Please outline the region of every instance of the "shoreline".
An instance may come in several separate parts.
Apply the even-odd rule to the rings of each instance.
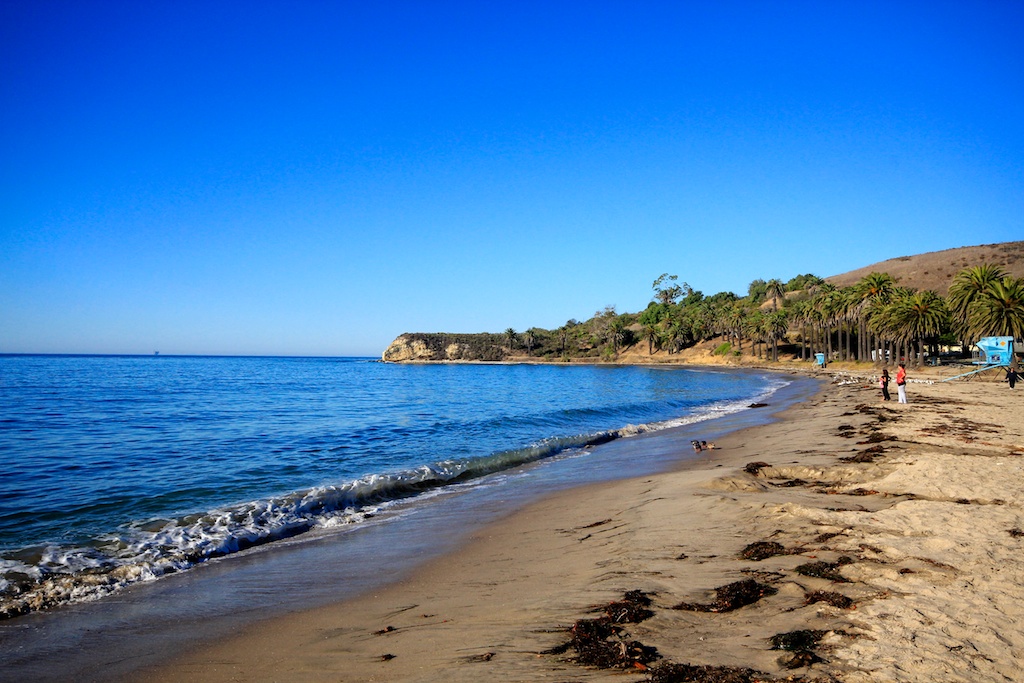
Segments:
[[[623,671],[584,667],[572,662],[573,653],[541,654],[562,644],[573,621],[595,617],[589,611],[637,589],[651,596],[653,617],[625,627],[623,636],[657,649],[663,663],[737,667],[783,677],[845,681],[1008,680],[1023,654],[1024,573],[1017,566],[1024,528],[1024,436],[1017,421],[1023,396],[995,383],[913,384],[909,406],[881,405],[874,385],[856,381],[823,387],[817,395],[775,416],[776,422],[731,433],[698,462],[661,474],[576,488],[547,496],[477,531],[456,549],[419,568],[408,578],[358,598],[250,625],[231,637],[210,643],[163,666],[142,670],[128,680],[164,681],[271,680],[316,681],[623,680]],[[753,604],[723,614],[673,610],[680,602],[707,603],[716,588],[751,577],[776,591]],[[769,637],[798,630],[823,633],[803,666],[789,669],[795,654],[770,649]],[[757,562],[737,558],[743,547],[758,540],[780,543],[787,553]],[[854,610],[806,600],[813,590],[852,599]],[[836,574],[825,578],[797,574],[795,568],[815,562],[831,563]],[[648,680],[638,666],[624,680]],[[748,474],[743,467],[752,462],[767,463]]]
[[[26,676],[40,680],[129,680],[137,669],[156,664],[208,642],[216,642],[248,624],[338,601],[409,574],[410,568],[449,550],[482,525],[551,492],[592,482],[663,471],[678,463],[681,446],[693,458],[688,439],[697,437],[716,438],[719,434],[770,419],[771,413],[812,393],[817,383],[791,376],[787,381],[768,380],[768,385],[791,383],[770,400],[777,407],[764,410],[742,410],[699,422],[648,430],[625,427],[621,430],[632,438],[616,439],[587,450],[585,455],[539,462],[497,477],[501,485],[460,486],[396,508],[393,514],[377,516],[363,525],[336,533],[314,534],[246,550],[152,582],[137,583],[101,600],[75,602],[53,611],[45,610],[6,621],[0,628],[1,680],[21,680]],[[396,515],[410,521],[389,522]]]

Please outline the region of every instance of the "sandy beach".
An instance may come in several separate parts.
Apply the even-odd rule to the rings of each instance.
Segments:
[[[884,403],[870,378],[839,375],[812,399],[787,411],[773,424],[733,433],[684,469],[663,474],[582,488],[553,495],[483,529],[456,551],[424,566],[410,579],[357,599],[252,625],[236,635],[183,654],[168,666],[138,672],[133,681],[610,681],[642,680],[996,681],[1023,680],[1024,647],[1024,392],[993,382],[911,383],[909,404]],[[604,669],[577,661],[592,652],[619,654],[616,667]]]

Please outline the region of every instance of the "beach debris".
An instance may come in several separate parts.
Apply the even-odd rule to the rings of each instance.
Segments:
[[[394,626],[389,625],[384,628],[380,630],[374,632],[374,635],[384,635],[393,632],[397,630]]]
[[[819,630],[802,629],[786,633],[777,634],[767,639],[772,650],[800,651],[813,649],[818,643],[827,633],[827,631]]]
[[[604,615],[598,618],[577,620],[569,630],[570,640],[540,654],[562,654],[571,650],[575,651],[574,661],[579,664],[601,668],[629,668],[646,670],[648,664],[660,658],[656,648],[622,638],[622,623],[638,623],[653,616],[653,612],[647,608],[652,602],[644,591],[634,590],[625,593],[623,600],[613,602],[594,611],[603,611]]]
[[[885,448],[880,445],[874,445],[865,449],[856,455],[848,457],[841,457],[839,461],[851,463],[868,463],[873,462],[876,455],[880,455],[885,452]]]
[[[755,476],[759,474],[760,470],[764,468],[771,467],[769,463],[758,461],[749,463],[744,467],[744,471]]]
[[[875,444],[886,441],[896,441],[898,437],[891,435],[885,435],[879,432],[875,432],[868,436],[866,440],[857,442],[858,445],[869,444]]]
[[[805,594],[805,605],[823,602],[837,608],[844,609],[852,609],[855,605],[854,601],[849,597],[837,592],[823,591],[814,591]]]
[[[752,669],[736,667],[703,665],[681,664],[666,662],[650,669],[649,680],[653,683],[754,683],[771,679],[767,674]]]
[[[778,660],[780,665],[788,669],[794,669],[825,661],[812,651],[829,631],[819,630],[802,629],[786,633],[777,634],[768,639],[769,644],[772,650],[785,650],[794,654],[782,657]]]
[[[760,561],[775,556],[788,554],[785,548],[782,544],[771,541],[759,541],[747,545],[740,553],[740,557],[745,560]]]
[[[470,662],[484,662],[489,661],[497,654],[493,652],[485,652],[485,653],[474,655],[468,656],[463,659],[463,661]]]
[[[876,495],[879,493],[877,490],[861,488],[860,487],[855,489],[845,492],[847,495],[860,496]]]
[[[715,599],[709,603],[690,603],[682,602],[672,607],[672,609],[690,611],[723,613],[731,611],[758,601],[763,597],[776,594],[777,590],[769,585],[760,583],[754,579],[750,578],[728,584],[715,589]]]
[[[751,404],[747,407],[752,408],[759,408],[766,407],[770,404],[760,402],[756,402]]]
[[[604,607],[603,610],[610,621],[614,623],[638,623],[650,618],[655,614],[648,608],[651,603],[650,597],[642,591],[634,590],[626,592],[622,601],[613,602]]]
[[[793,669],[807,667],[813,664],[825,661],[813,652],[808,650],[803,650],[794,653],[790,656],[780,658],[778,663],[788,669]]]
[[[380,655],[379,659],[383,662],[389,661],[395,658],[397,656],[396,655],[388,653],[387,653]]]
[[[1016,527],[1007,531],[1011,537],[1018,538],[1024,536],[1024,531]]]
[[[837,571],[840,566],[853,563],[852,559],[846,556],[843,556],[833,563],[822,561],[811,562],[800,565],[795,568],[796,572],[804,576],[820,578],[839,583],[845,583],[850,581]]]

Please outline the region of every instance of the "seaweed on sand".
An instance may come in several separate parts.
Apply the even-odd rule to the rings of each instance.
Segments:
[[[715,599],[710,603],[679,603],[671,609],[704,612],[728,612],[756,602],[765,596],[774,595],[778,590],[768,585],[760,583],[753,579],[745,579],[715,589]]]
[[[868,449],[854,456],[840,458],[840,462],[853,463],[870,463],[874,462],[875,456],[872,452],[868,452],[872,449]]]
[[[649,608],[651,600],[646,593],[638,590],[625,592],[623,600],[610,603],[602,609],[611,623],[638,623],[652,617],[654,613]]]
[[[871,434],[863,441],[858,441],[857,445],[870,444],[876,444],[887,441],[896,441],[897,437],[876,432]]]
[[[570,650],[575,651],[574,660],[579,664],[604,668],[635,668],[646,669],[646,665],[660,657],[656,649],[635,641],[628,641],[621,638],[622,628],[620,623],[638,623],[654,615],[648,608],[651,600],[643,591],[628,591],[622,601],[613,602],[597,611],[605,611],[604,617],[577,620],[569,630],[570,640],[541,654],[562,654]]]
[[[819,561],[807,563],[798,566],[794,569],[797,573],[805,576],[814,577],[842,583],[850,581],[838,572],[838,567],[854,562],[851,558],[844,556],[834,563]]]
[[[817,646],[818,642],[826,635],[827,631],[821,630],[816,630],[804,629],[786,633],[776,634],[768,639],[771,649],[775,650],[798,651],[812,649]]]
[[[749,463],[744,467],[744,471],[755,476],[759,474],[760,470],[767,467],[772,467],[769,463],[758,461]]]
[[[790,669],[793,669],[824,661],[812,651],[828,631],[814,630],[805,629],[775,635],[768,639],[772,650],[782,650],[793,652],[792,656],[781,659],[780,663]]]
[[[769,541],[759,541],[747,545],[740,553],[740,557],[747,560],[760,561],[774,556],[787,554],[785,547],[780,543]]]
[[[769,680],[767,674],[752,669],[735,667],[665,663],[652,669],[649,675],[650,683],[752,683],[759,681]]]
[[[844,609],[850,609],[854,607],[854,601],[850,598],[840,593],[827,591],[814,591],[805,594],[805,604],[808,605],[819,602],[823,602],[837,608]]]

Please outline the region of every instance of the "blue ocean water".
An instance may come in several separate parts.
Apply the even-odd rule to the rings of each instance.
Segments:
[[[533,461],[585,456],[590,444],[739,411],[785,384],[777,375],[705,371],[679,368],[560,365],[395,365],[354,358],[273,358],[58,356],[0,356],[0,614],[12,615],[69,601],[98,597],[129,584],[183,570],[212,558],[319,529],[357,524],[404,500],[451,486],[472,484]]]

